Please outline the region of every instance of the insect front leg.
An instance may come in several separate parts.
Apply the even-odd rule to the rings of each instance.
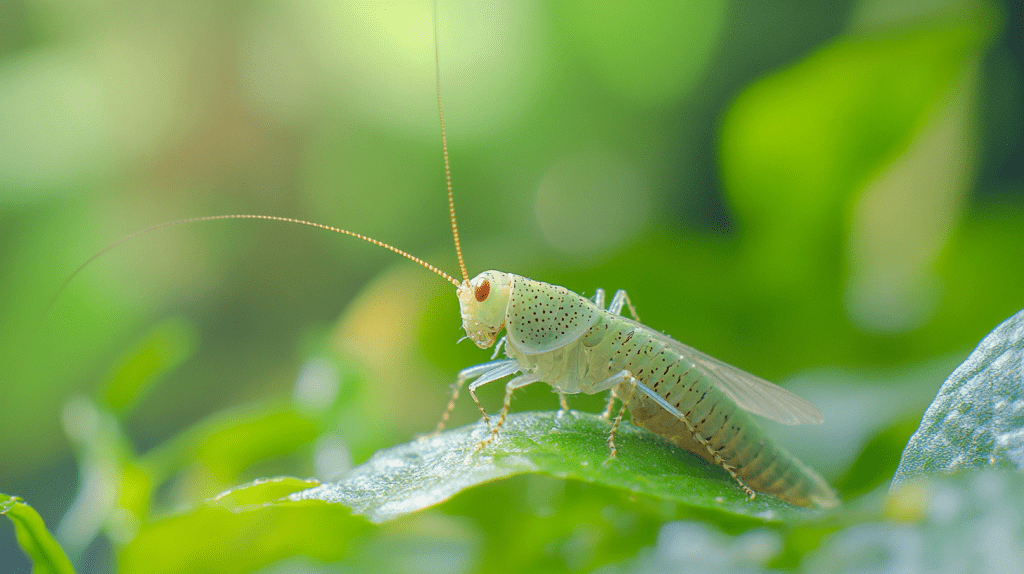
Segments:
[[[506,336],[502,336],[495,345],[494,351],[491,358],[492,360],[496,358],[500,353],[502,349],[506,342]]]
[[[514,374],[520,370],[518,364],[515,360],[509,359],[496,361],[480,366],[493,366],[494,368],[485,372],[470,384],[469,388],[469,392],[475,403],[482,414],[485,423],[490,427],[490,417],[482,406],[474,391],[482,385],[505,377]]]
[[[528,373],[515,378],[507,383],[504,402],[497,421],[491,429],[490,435],[478,444],[474,452],[478,451],[482,449],[496,438],[500,428],[503,426],[511,406],[512,393],[517,389],[541,380],[537,375]],[[474,388],[479,385],[475,381],[469,388],[472,395]]]
[[[516,362],[510,359],[505,359],[472,366],[459,372],[456,382],[452,384],[452,396],[435,430],[430,436],[435,436],[443,430],[448,420],[458,398],[462,387],[468,379],[478,378],[471,387],[471,395],[483,414],[485,422],[489,425],[489,417],[483,409],[472,390],[484,383],[513,374],[518,370]]]

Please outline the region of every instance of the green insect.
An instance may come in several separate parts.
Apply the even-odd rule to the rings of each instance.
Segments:
[[[503,350],[507,358],[470,367],[459,372],[453,394],[436,430],[443,430],[463,386],[470,381],[469,392],[490,428],[490,435],[478,445],[478,450],[495,440],[509,412],[514,390],[543,381],[558,392],[566,409],[564,394],[610,392],[604,416],[611,424],[607,441],[613,458],[616,452],[615,435],[625,411],[629,410],[632,422],[725,469],[752,500],[757,492],[768,493],[792,504],[827,508],[840,504],[834,492],[820,476],[770,440],[749,415],[754,414],[787,424],[820,424],[824,418],[815,406],[784,389],[706,355],[640,323],[626,292],[619,289],[605,307],[605,292],[599,288],[593,298],[587,299],[565,288],[498,271],[485,271],[470,280],[464,263],[456,221],[440,87],[439,63],[437,67],[438,104],[451,225],[462,281],[407,252],[367,236],[318,223],[277,216],[240,214],[200,217],[161,224],[116,241],[93,256],[71,275],[65,285],[88,263],[120,243],[149,231],[185,223],[229,219],[263,219],[308,225],[355,237],[392,251],[441,276],[455,286],[466,336],[481,348],[496,347],[492,359]],[[474,393],[481,385],[508,378],[503,405],[494,423]],[[615,399],[622,404],[613,422],[611,416]],[[629,308],[633,319],[622,316],[623,307]]]
[[[619,290],[605,309],[603,289],[589,300],[565,288],[498,271],[487,271],[457,287],[464,328],[469,338],[482,348],[494,346],[501,331],[507,333],[496,343],[508,357],[460,371],[454,393],[470,378],[469,394],[485,383],[515,375],[506,385],[505,399],[498,418],[481,448],[495,438],[507,415],[514,390],[536,382],[545,382],[561,394],[612,392],[604,416],[610,418],[613,402],[617,397],[623,404],[611,427],[607,443],[615,456],[614,436],[625,410],[629,409],[633,423],[666,438],[727,471],[751,499],[756,491],[768,493],[795,505],[829,508],[838,505],[836,495],[823,479],[785,451],[771,443],[748,413],[760,415],[786,424],[822,423],[822,415],[812,404],[782,388],[726,364],[620,314],[625,304],[636,315],[625,291]]]

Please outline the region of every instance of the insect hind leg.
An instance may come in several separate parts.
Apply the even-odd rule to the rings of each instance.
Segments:
[[[733,479],[737,482],[749,499],[753,500],[755,496],[754,492],[735,472],[736,467],[725,462],[712,446],[696,429],[687,417],[653,390],[647,387],[634,378],[634,387],[678,419],[683,422],[695,440],[707,450],[716,464],[726,470]]]
[[[614,440],[614,435],[621,417],[632,396],[634,391],[639,391],[652,400],[679,420],[683,422],[695,440],[707,450],[716,464],[722,467],[737,482],[749,499],[755,499],[755,493],[735,472],[735,467],[725,462],[711,445],[696,429],[689,419],[673,405],[669,403],[655,391],[647,387],[628,370],[623,370],[598,384],[599,388],[608,385],[611,389],[620,382],[629,382],[633,386],[630,394],[623,402],[623,406],[613,426],[609,439],[609,446],[615,453]]]

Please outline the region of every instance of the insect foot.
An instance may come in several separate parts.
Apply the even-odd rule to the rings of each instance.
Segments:
[[[473,450],[473,454],[475,454],[483,449],[497,438],[499,432],[499,428],[497,426],[493,427],[489,426],[490,434],[484,439],[479,442]]]
[[[614,459],[617,455],[617,449],[614,440],[617,431],[627,407],[627,403],[624,402],[612,424],[607,441],[608,446],[610,450],[610,454],[609,459]]]
[[[737,467],[724,463],[719,463],[732,477],[739,485],[748,497],[748,500],[754,500],[756,495],[754,491],[745,484],[738,476],[735,471]]]

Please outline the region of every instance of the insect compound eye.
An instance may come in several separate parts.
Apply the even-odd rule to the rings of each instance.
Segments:
[[[490,285],[489,281],[485,279],[476,287],[475,292],[475,297],[478,302],[482,302],[488,297],[490,290]]]

